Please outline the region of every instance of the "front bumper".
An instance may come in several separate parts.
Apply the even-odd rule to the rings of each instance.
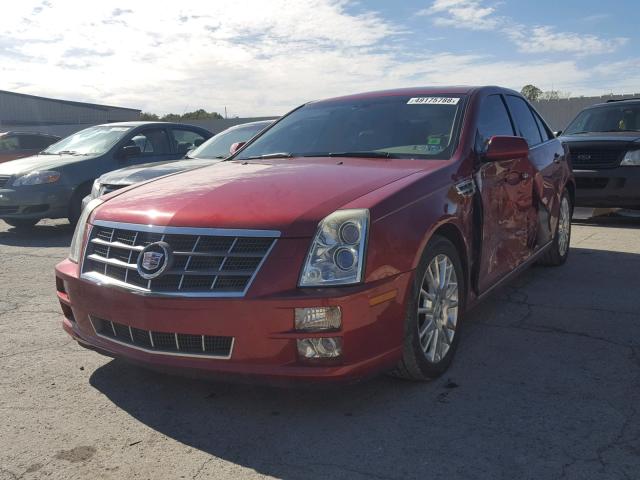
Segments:
[[[62,185],[56,184],[44,184],[40,185],[26,186],[14,188],[0,188],[0,218],[19,219],[63,218],[68,216],[68,207],[71,195],[71,190]]]
[[[406,272],[371,284],[339,289],[299,289],[285,294],[264,296],[257,298],[164,298],[144,296],[96,284],[78,278],[78,266],[66,259],[56,267],[58,297],[65,315],[63,326],[66,332],[84,346],[113,357],[120,357],[157,370],[180,374],[272,383],[351,381],[393,368],[401,356],[404,326],[405,298],[414,272]],[[206,358],[145,351],[97,335],[89,316],[144,330],[158,332],[180,332],[184,334],[233,337],[233,347],[229,359]],[[338,332],[302,333],[294,330],[294,308],[316,306],[340,306],[342,311],[342,327]],[[343,344],[341,358],[311,361],[298,358],[296,339],[312,337],[341,337]]]
[[[587,207],[607,207],[640,208],[640,167],[632,166],[622,166],[612,169],[588,170],[574,170],[576,181],[576,205]]]

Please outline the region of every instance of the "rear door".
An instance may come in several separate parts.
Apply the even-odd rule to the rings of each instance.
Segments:
[[[200,146],[207,138],[197,131],[186,128],[176,127],[171,127],[171,138],[174,145],[175,151],[183,156],[196,147]]]
[[[125,161],[128,165],[135,164],[141,164],[153,162],[166,161],[180,158],[183,156],[176,151],[170,137],[168,130],[163,127],[159,127],[155,126],[142,129],[135,132],[125,145],[136,145],[140,148],[141,154],[136,156],[128,157]]]
[[[550,241],[557,221],[563,177],[562,162],[565,154],[561,143],[549,130],[536,112],[523,98],[513,95],[507,95],[506,100],[519,135],[526,139],[530,148],[530,161],[534,168],[534,202],[537,212],[536,239],[536,247],[541,247]]]
[[[530,255],[534,238],[535,214],[532,195],[534,170],[528,157],[524,157],[490,162],[481,162],[476,173],[476,183],[480,194],[482,215],[480,258],[478,274],[478,288],[481,293],[488,290],[498,281],[526,260]],[[502,95],[494,94],[484,98],[481,104],[478,119],[476,139],[476,150],[481,158],[486,150],[488,143],[493,136],[500,135],[514,136],[516,131]]]

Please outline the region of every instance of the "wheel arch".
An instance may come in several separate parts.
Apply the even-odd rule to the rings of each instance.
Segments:
[[[466,286],[469,287],[470,270],[470,266],[468,250],[462,231],[453,221],[447,221],[440,224],[431,231],[424,242],[417,260],[419,263],[420,258],[429,244],[435,236],[438,236],[446,239],[452,243],[456,249],[458,253],[463,270]]]

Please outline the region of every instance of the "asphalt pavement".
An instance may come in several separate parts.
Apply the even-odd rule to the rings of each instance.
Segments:
[[[204,479],[209,478],[358,479],[638,479],[640,473],[640,218],[613,216],[590,219],[583,216],[574,225],[569,262],[561,268],[534,267],[479,306],[467,317],[458,354],[448,374],[431,383],[411,383],[383,376],[361,384],[325,390],[296,390],[225,384],[161,375],[79,348],[61,329],[61,315],[55,293],[53,268],[67,253],[72,231],[64,221],[46,221],[27,234],[0,224],[0,480],[45,478],[60,479]]]

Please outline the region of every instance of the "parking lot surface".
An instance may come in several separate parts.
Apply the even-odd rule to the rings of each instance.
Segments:
[[[318,391],[231,385],[173,377],[151,372],[80,348],[61,330],[61,316],[55,293],[53,266],[67,254],[72,230],[64,221],[44,222],[29,233],[20,233],[0,222],[0,480],[43,478],[78,479],[278,478],[391,479],[417,478],[558,479],[640,478],[640,218],[580,222],[574,225],[569,262],[562,268],[533,267],[467,316],[462,342],[450,371],[432,383],[415,384],[382,376],[362,384]]]

